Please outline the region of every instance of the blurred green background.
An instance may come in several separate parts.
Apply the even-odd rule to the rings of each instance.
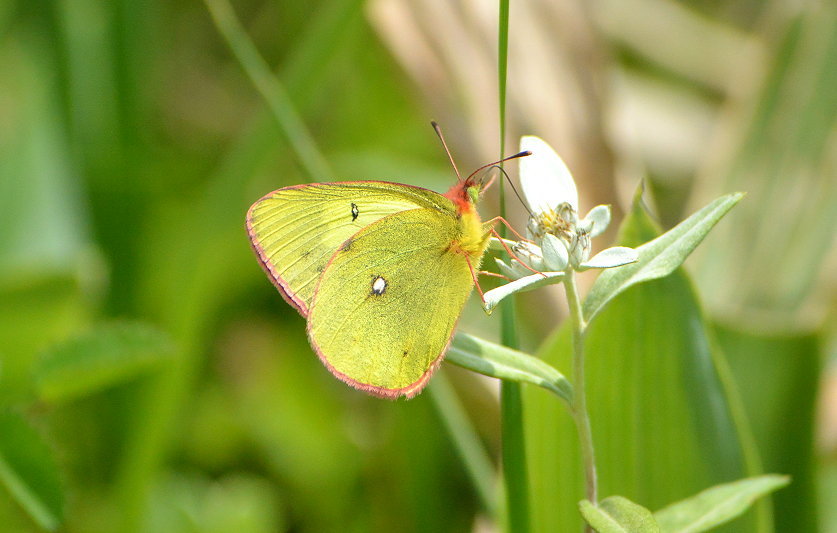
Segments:
[[[0,530],[96,532],[275,531],[492,531],[493,525],[427,392],[413,401],[388,402],[367,397],[332,378],[308,348],[303,320],[275,293],[251,253],[243,227],[249,204],[274,188],[315,180],[296,150],[301,133],[280,123],[232,53],[204,3],[178,0],[0,0],[0,481]],[[579,183],[583,211],[598,203],[612,203],[618,221],[641,177],[649,179],[646,200],[667,228],[719,194],[741,189],[749,194],[686,265],[743,405],[765,471],[794,474],[794,485],[774,498],[776,531],[837,531],[837,373],[834,368],[837,193],[837,5],[833,1],[643,0],[565,1],[511,1],[507,154],[524,132],[543,136],[563,155]],[[310,2],[245,0],[232,5],[245,31],[276,75],[334,180],[387,179],[444,191],[454,178],[428,122],[441,122],[460,168],[472,169],[499,156],[496,67],[497,5],[491,2],[317,0]],[[499,447],[497,383],[443,365],[481,442],[495,458]],[[560,289],[520,300],[524,348],[534,350],[561,320]],[[469,332],[496,339],[496,321],[472,306],[459,324]],[[483,204],[483,215],[496,215],[496,197]],[[512,218],[521,228],[525,218],[513,208]],[[603,373],[614,388],[621,376]]]

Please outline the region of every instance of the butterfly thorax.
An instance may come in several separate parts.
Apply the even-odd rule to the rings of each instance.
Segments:
[[[483,254],[489,243],[490,235],[485,229],[475,206],[475,199],[479,193],[479,187],[467,181],[455,183],[444,196],[452,201],[457,211],[460,235],[454,245],[457,250],[470,256],[472,262],[478,265]]]

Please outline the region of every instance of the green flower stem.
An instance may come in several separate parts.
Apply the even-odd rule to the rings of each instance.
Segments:
[[[594,449],[589,414],[587,409],[585,377],[584,372],[584,338],[586,327],[582,312],[581,303],[575,280],[575,273],[568,269],[564,284],[568,301],[571,323],[573,331],[573,384],[575,393],[573,397],[572,412],[578,432],[582,459],[584,465],[585,479],[586,499],[597,505],[597,480]]]

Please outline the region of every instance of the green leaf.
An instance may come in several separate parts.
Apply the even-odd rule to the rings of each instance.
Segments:
[[[57,467],[50,449],[36,431],[20,416],[14,413],[6,411],[0,413],[0,479],[17,501],[42,528],[53,530],[59,526],[63,517],[63,496]]]
[[[562,374],[553,367],[539,359],[527,354],[462,333],[457,333],[446,357],[447,361],[462,367],[487,376],[510,381],[535,384],[556,394],[568,403],[572,400],[572,385]]]
[[[504,299],[509,296],[518,292],[531,290],[560,282],[566,275],[562,272],[545,272],[524,277],[502,285],[485,293],[484,298],[484,310],[489,313]]]
[[[714,324],[714,337],[728,359],[732,376],[742,399],[743,409],[751,426],[765,472],[779,472],[791,476],[793,484],[771,497],[774,506],[776,531],[831,531],[818,525],[816,486],[818,477],[815,436],[817,406],[823,361],[822,332],[758,332],[728,324]]]
[[[654,515],[662,530],[667,533],[696,533],[709,530],[734,518],[745,512],[756,499],[787,485],[790,481],[790,477],[778,475],[763,475],[709,488],[690,498],[677,502],[657,511]]]
[[[680,266],[714,226],[742,197],[743,193],[735,193],[718,198],[661,236],[636,248],[639,258],[635,263],[606,270],[598,277],[585,300],[583,306],[584,318],[589,321],[598,314],[610,300],[633,285],[667,276]]]
[[[621,496],[611,496],[601,501],[598,506],[585,499],[579,503],[580,510],[587,523],[600,533],[659,533],[660,529],[651,512],[647,509]]]
[[[36,388],[40,399],[51,402],[59,402],[91,394],[137,376],[155,367],[171,355],[173,347],[167,336],[148,325],[137,323],[113,323],[99,326],[77,337],[53,347],[45,353],[35,371]]]
[[[671,276],[630,287],[607,305],[588,329],[585,343],[588,399],[601,493],[621,495],[655,509],[716,484],[756,474],[750,467],[753,450],[742,445],[745,429],[737,425],[719,369],[725,365],[720,352],[714,350],[691,284],[684,272],[677,270]],[[578,531],[583,525],[574,504],[584,497],[581,463],[574,424],[561,405],[536,388],[524,389],[529,466],[533,492],[540,496],[532,502],[534,531]],[[571,365],[571,337],[569,328],[562,328],[536,354],[562,372]],[[637,209],[623,223],[621,234],[627,238],[619,244],[631,246],[654,237],[653,222]],[[752,516],[735,523],[737,533],[758,531]]]

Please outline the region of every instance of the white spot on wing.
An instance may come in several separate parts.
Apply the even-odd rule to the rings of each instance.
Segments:
[[[387,281],[382,277],[378,276],[373,279],[372,285],[372,295],[382,295],[385,291],[387,287]]]

